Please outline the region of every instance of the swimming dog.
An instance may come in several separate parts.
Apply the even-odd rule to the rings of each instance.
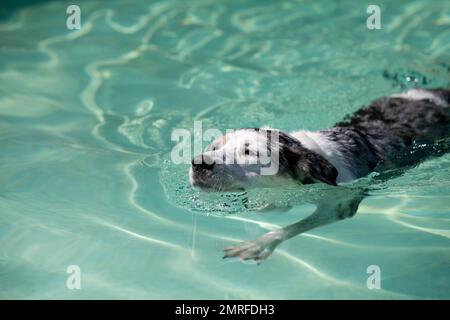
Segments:
[[[205,191],[232,191],[261,186],[273,187],[291,184],[325,183],[339,190],[339,184],[351,182],[365,176],[373,171],[382,171],[410,166],[425,158],[425,153],[418,156],[407,156],[416,145],[432,144],[441,139],[450,138],[450,89],[412,89],[406,92],[376,99],[369,106],[363,107],[331,128],[319,131],[306,131],[302,130],[288,133],[270,128],[239,129],[216,140],[208,146],[203,154],[194,157],[189,173],[190,182],[193,186]],[[365,197],[365,190],[354,189],[355,191],[344,190],[337,196],[321,200],[312,214],[301,221],[280,229],[267,233],[255,240],[244,242],[239,245],[225,248],[225,257],[239,257],[244,260],[252,259],[259,263],[270,255],[276,247],[283,241],[308,230],[352,216],[357,212],[359,204]],[[264,155],[268,156],[276,165],[277,170],[272,174],[260,174],[263,167],[260,160]]]

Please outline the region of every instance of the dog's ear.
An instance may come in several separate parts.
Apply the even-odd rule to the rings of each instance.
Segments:
[[[303,184],[308,184],[318,182],[323,182],[335,186],[337,185],[336,181],[338,174],[337,169],[326,159],[322,156],[302,146],[302,144],[296,139],[284,133],[280,133],[279,140],[280,161],[284,163],[292,177]]]

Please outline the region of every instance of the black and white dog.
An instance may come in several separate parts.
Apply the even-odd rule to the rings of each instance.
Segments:
[[[192,185],[206,191],[229,191],[246,189],[250,187],[295,184],[325,183],[333,186],[358,179],[373,171],[405,167],[423,159],[425,155],[418,157],[404,156],[417,144],[434,144],[437,140],[450,138],[450,89],[413,89],[408,92],[381,98],[362,108],[342,122],[338,123],[332,128],[320,131],[299,131],[288,133],[269,128],[241,129],[225,135],[208,146],[205,152],[193,159],[189,175]],[[354,215],[365,193],[361,190],[353,192],[346,191],[337,196],[319,202],[315,211],[305,219],[281,229],[269,232],[255,240],[245,242],[239,245],[225,248],[225,257],[239,257],[244,260],[251,259],[260,262],[269,256],[278,244],[285,240],[308,230]],[[261,175],[260,157],[267,153],[277,165],[277,171],[273,174]],[[275,139],[271,138],[273,133],[277,134]],[[276,152],[277,158],[271,157]]]

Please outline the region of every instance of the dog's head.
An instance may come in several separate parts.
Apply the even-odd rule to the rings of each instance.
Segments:
[[[203,154],[194,157],[189,173],[190,182],[194,186],[203,190],[216,191],[225,191],[242,190],[254,186],[264,186],[285,185],[291,183],[306,184],[322,182],[335,186],[338,173],[335,167],[323,157],[305,147],[295,138],[279,130],[258,128],[256,129],[241,129],[227,134],[216,140],[208,146]]]

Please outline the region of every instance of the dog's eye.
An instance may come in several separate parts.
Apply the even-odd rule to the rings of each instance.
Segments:
[[[250,153],[249,144],[247,144],[245,145],[244,154],[246,155],[250,155]]]

